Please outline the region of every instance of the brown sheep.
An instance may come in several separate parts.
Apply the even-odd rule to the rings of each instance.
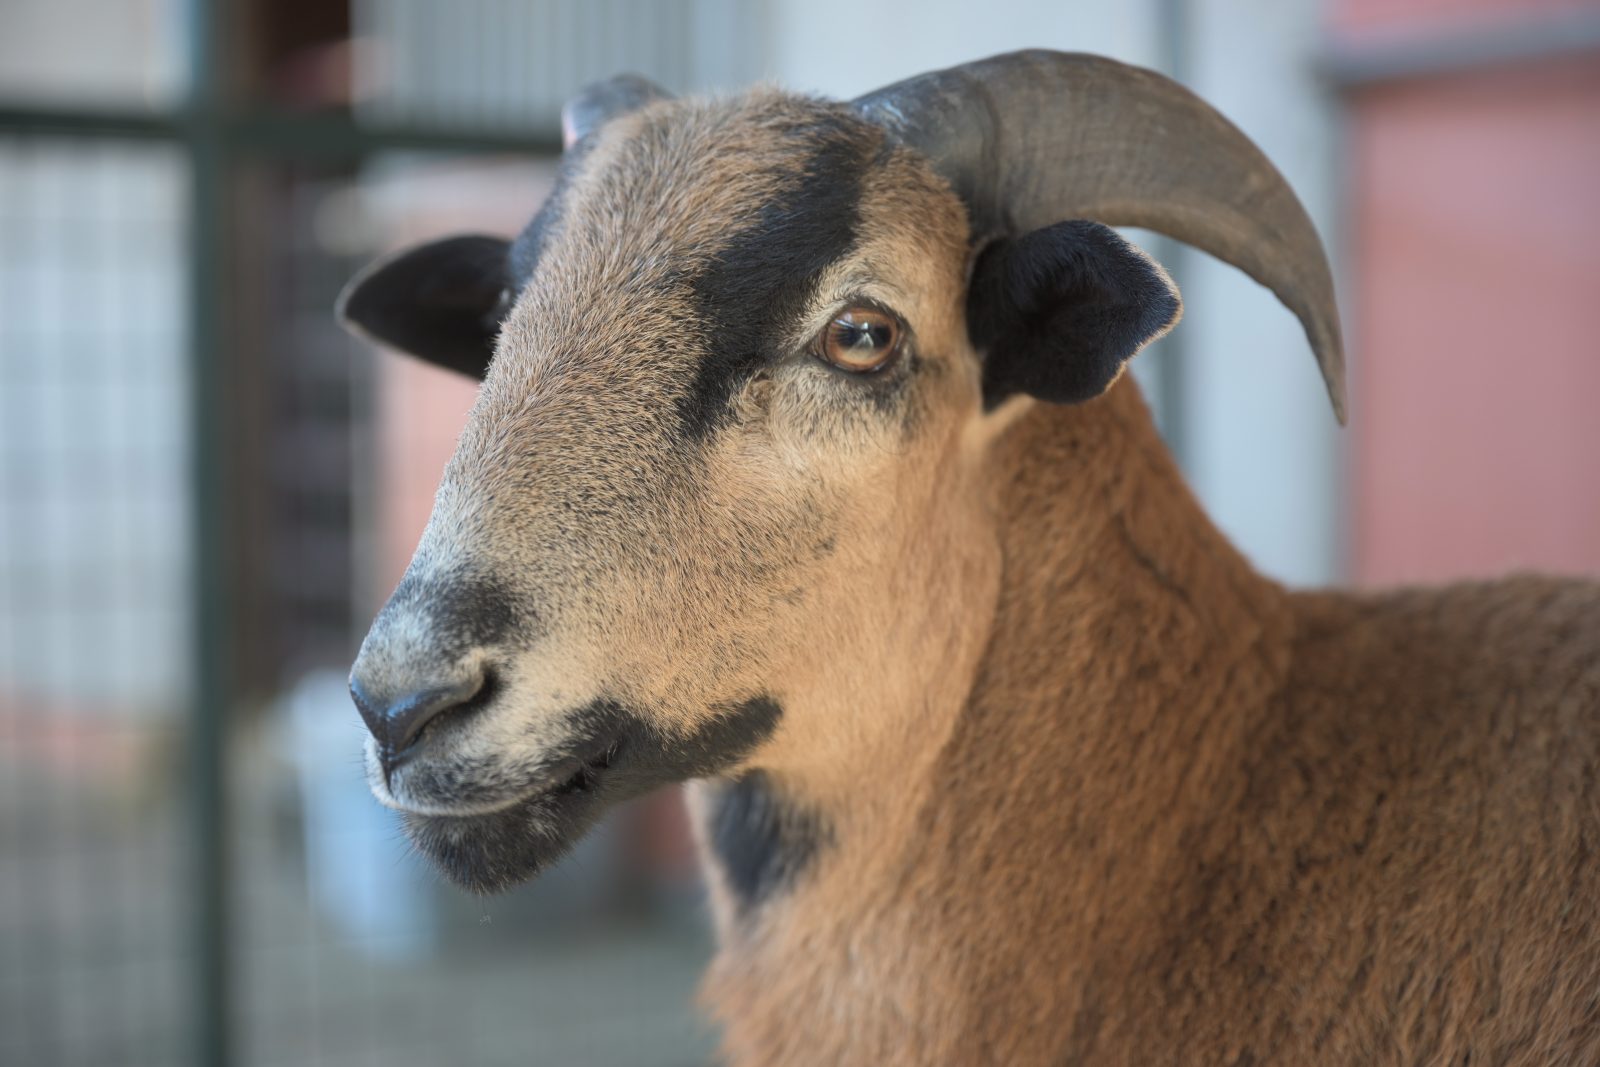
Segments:
[[[844,106],[763,89],[721,101],[673,100],[635,78],[606,83],[567,109],[569,147],[558,189],[521,238],[456,237],[384,261],[351,283],[342,314],[367,335],[484,380],[414,562],[362,647],[351,689],[371,732],[369,778],[423,851],[466,888],[490,891],[537,874],[619,799],[688,779],[722,946],[704,989],[734,1064],[1600,1064],[1600,586],[1538,577],[1373,595],[1289,592],[1256,573],[1207,520],[1181,479],[1123,365],[1178,318],[1178,297],[1162,270],[1100,223],[1146,225],[1211,251],[1269,286],[1301,317],[1339,411],[1343,368],[1331,282],[1317,236],[1282,178],[1238,130],[1171,81],[1099,58],[1024,52],[922,77]]]

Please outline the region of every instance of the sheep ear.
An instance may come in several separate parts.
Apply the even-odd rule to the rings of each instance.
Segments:
[[[351,280],[339,297],[335,311],[342,324],[356,334],[403,351],[424,360],[481,380],[493,355],[501,319],[510,306],[508,241],[494,236],[466,235],[430,242],[372,263]]]
[[[569,150],[612,118],[637,110],[657,100],[672,98],[670,93],[641,76],[624,74],[587,85],[563,106],[561,115],[564,149]]]
[[[1171,328],[1181,315],[1181,302],[1175,286],[1159,264],[1104,225],[1076,219],[1039,229],[1018,238],[999,240],[983,250],[975,266],[968,293],[968,327],[974,346],[984,355],[983,382],[985,404],[990,407],[1019,392],[1056,403],[1076,403],[1101,395],[1116,379],[1131,356]]]

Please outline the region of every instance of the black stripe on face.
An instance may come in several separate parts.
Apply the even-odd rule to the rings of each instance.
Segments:
[[[747,915],[770,898],[792,886],[811,865],[819,851],[833,839],[828,825],[819,815],[782,797],[763,771],[750,771],[731,781],[714,785],[707,814],[707,835],[711,849],[741,916]]]
[[[801,166],[802,177],[793,187],[759,207],[754,224],[738,233],[691,284],[701,324],[702,356],[688,391],[679,399],[679,414],[690,439],[704,438],[726,418],[731,394],[778,353],[814,291],[821,272],[850,251],[857,230],[863,177],[880,146],[881,134],[855,118],[838,113],[795,132],[794,136],[811,140],[814,146]]]
[[[380,613],[380,618],[399,615],[426,618],[433,645],[431,651],[448,663],[472,651],[517,638],[528,639],[537,621],[533,610],[509,587],[492,579],[461,572],[446,571],[423,576],[408,570]]]

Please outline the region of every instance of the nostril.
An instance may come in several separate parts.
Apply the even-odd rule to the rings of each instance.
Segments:
[[[428,724],[444,714],[481,703],[489,688],[490,678],[486,672],[456,682],[403,692],[386,701],[373,695],[358,678],[352,677],[350,684],[351,695],[367,727],[378,743],[383,760],[387,764],[408,747]]]

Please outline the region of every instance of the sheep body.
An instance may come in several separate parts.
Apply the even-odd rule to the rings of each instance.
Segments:
[[[1600,1063],[1600,584],[1535,576],[1371,594],[1291,593],[1255,574],[1200,512],[1159,442],[1131,382],[1105,397],[1071,413],[1041,406],[1023,417],[996,456],[1006,571],[987,651],[960,711],[927,730],[927,751],[875,752],[851,769],[861,805],[877,812],[872,831],[854,821],[833,855],[750,926],[720,907],[725,945],[706,989],[735,1063],[1488,1063]]]
[[[1600,586],[1538,578],[1386,594],[1293,594],[1255,573],[1206,518],[1184,485],[1122,365],[1175,320],[1179,301],[1163,271],[1101,223],[1152,224],[1242,266],[1298,310],[1337,408],[1344,395],[1336,310],[1318,237],[1285,182],[1228,122],[1160,76],[1089,57],[1028,53],[965,65],[841,106],[766,90],[718,101],[673,101],[630,82],[588,95],[558,190],[517,242],[471,235],[424,245],[363,272],[341,306],[355,328],[485,382],[410,569],[364,642],[351,687],[369,729],[368,782],[445,873],[473,891],[497,890],[545,870],[611,807],[666,782],[689,780],[722,944],[705,988],[733,1064],[1600,1063],[1600,804]],[[829,356],[841,323],[863,312],[900,324],[886,363],[859,374]]]

